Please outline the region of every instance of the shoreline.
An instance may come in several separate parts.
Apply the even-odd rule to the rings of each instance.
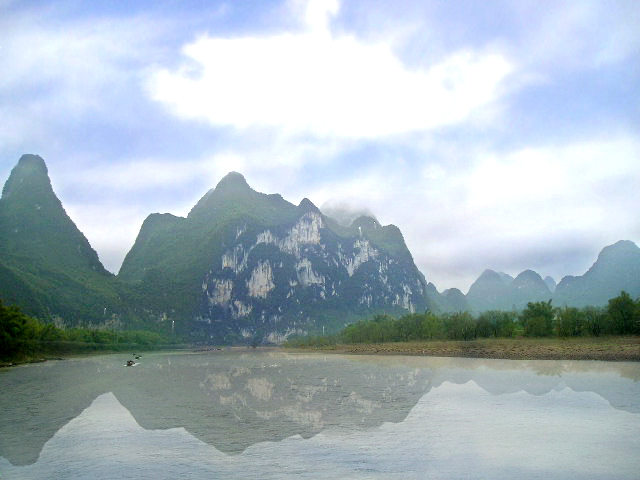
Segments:
[[[260,351],[271,350],[288,352],[315,353],[330,353],[350,355],[394,355],[522,360],[588,360],[618,362],[640,362],[640,336],[603,336],[605,337],[537,338],[526,337],[506,338],[486,338],[467,341],[449,340],[438,340],[368,344],[338,344],[334,345],[286,347],[282,346],[260,346],[256,348],[245,346],[217,346],[193,348],[165,348],[143,350],[148,353],[156,351],[177,351],[197,353],[220,351]],[[0,369],[21,365],[51,361],[60,361],[71,358],[98,355],[120,354],[124,351],[102,350],[104,351],[80,352],[51,356],[35,356],[14,361],[0,362]]]
[[[42,363],[48,361],[62,361],[70,358],[91,356],[96,355],[122,354],[132,351],[145,352],[169,350],[184,350],[189,349],[184,344],[166,345],[159,345],[158,348],[153,348],[148,345],[134,344],[97,344],[82,342],[66,342],[72,347],[65,350],[59,349],[45,349],[35,353],[25,354],[10,360],[0,360],[0,369],[29,364]]]
[[[269,345],[254,347],[242,345],[224,345],[196,346],[188,347],[184,345],[179,345],[172,348],[165,346],[156,349],[144,348],[135,348],[127,350],[117,350],[109,349],[71,352],[55,355],[47,355],[43,354],[30,356],[25,356],[11,361],[0,360],[0,369],[15,367],[23,365],[37,364],[52,361],[62,361],[71,359],[105,355],[129,355],[128,350],[135,350],[142,353],[167,352],[177,352],[193,354],[221,352],[227,351],[240,352],[265,351],[282,350],[282,347],[274,345]]]
[[[377,344],[341,344],[316,347],[286,347],[286,351],[295,351],[363,355],[397,355],[499,359],[516,360],[573,360],[624,361],[640,362],[640,336],[613,336],[615,337],[559,338],[530,338],[526,337],[478,339],[469,341],[457,341],[451,340],[383,343]]]

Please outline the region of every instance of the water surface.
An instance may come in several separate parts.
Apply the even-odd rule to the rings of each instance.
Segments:
[[[291,354],[275,351],[220,351],[203,353],[146,353],[135,367],[124,367],[129,355],[110,355],[23,366],[0,371],[0,474],[2,479],[161,478],[352,478],[356,479],[419,478],[553,478],[633,479],[640,470],[640,369],[637,363],[573,361],[513,361],[395,356],[391,357]]]

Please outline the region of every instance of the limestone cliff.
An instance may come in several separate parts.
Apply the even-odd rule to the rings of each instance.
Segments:
[[[186,219],[148,217],[118,276],[124,280],[140,282],[151,308],[173,312],[193,338],[203,342],[224,343],[241,341],[279,343],[292,334],[319,333],[338,330],[351,320],[379,312],[402,314],[426,309],[426,282],[416,267],[399,230],[393,226],[382,226],[372,217],[361,217],[346,228],[324,215],[306,198],[297,207],[277,195],[267,195],[253,191],[240,174],[231,173],[201,199]],[[179,297],[170,292],[184,292]]]

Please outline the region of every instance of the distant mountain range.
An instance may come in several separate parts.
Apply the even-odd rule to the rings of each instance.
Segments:
[[[476,313],[489,310],[521,310],[530,302],[551,300],[555,306],[573,306],[577,307],[606,305],[608,300],[620,294],[623,289],[634,298],[640,296],[640,248],[632,241],[620,241],[604,248],[591,268],[582,276],[566,276],[556,285],[554,280],[548,276],[543,280],[539,274],[531,270],[526,270],[519,274],[515,279],[507,274],[486,269],[471,286],[466,296],[456,289],[447,290],[440,294],[429,289],[431,302],[442,311],[459,311],[468,310]]]
[[[11,173],[0,198],[0,298],[6,304],[18,304],[26,313],[65,325],[97,325],[118,328],[147,328],[184,335],[195,341],[218,343],[257,342],[279,343],[291,334],[334,332],[353,320],[382,312],[397,315],[429,309],[441,312],[521,309],[530,301],[553,299],[555,305],[601,305],[624,289],[634,297],[640,295],[640,249],[631,241],[622,241],[605,248],[589,271],[579,277],[564,277],[559,284],[528,269],[515,278],[486,269],[465,295],[458,288],[439,292],[418,270],[397,226],[382,226],[371,216],[359,216],[348,227],[323,214],[306,198],[297,207],[276,194],[269,195],[253,191],[240,173],[229,173],[195,205],[186,218],[167,214],[148,215],[117,276],[106,271],[84,235],[77,229],[53,191],[44,160],[36,155],[23,155]]]

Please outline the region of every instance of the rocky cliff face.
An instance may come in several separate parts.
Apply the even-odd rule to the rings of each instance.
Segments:
[[[426,282],[415,266],[398,229],[393,226],[382,226],[373,218],[361,217],[346,228],[325,216],[306,198],[296,207],[277,195],[264,195],[252,190],[241,175],[234,172],[224,179],[197,204],[186,219],[149,219],[124,263],[119,276],[124,279],[136,279],[150,286],[155,278],[167,278],[169,290],[190,289],[195,304],[175,313],[192,318],[191,334],[202,341],[221,342],[249,341],[279,343],[292,334],[319,333],[337,330],[354,318],[380,312],[403,313],[426,310]]]
[[[341,323],[339,318],[331,319],[332,314],[347,317],[358,313],[365,314],[372,311],[410,312],[426,309],[424,284],[414,265],[391,255],[369,238],[368,231],[360,226],[354,236],[341,236],[329,228],[327,219],[307,201],[299,206],[300,215],[292,224],[275,226],[254,232],[246,224],[238,225],[236,238],[211,265],[203,279],[198,321],[211,327],[199,326],[215,336],[230,330],[236,330],[244,337],[262,336],[271,342],[278,343],[293,333],[319,332],[324,324]],[[384,229],[376,223],[373,229]]]

